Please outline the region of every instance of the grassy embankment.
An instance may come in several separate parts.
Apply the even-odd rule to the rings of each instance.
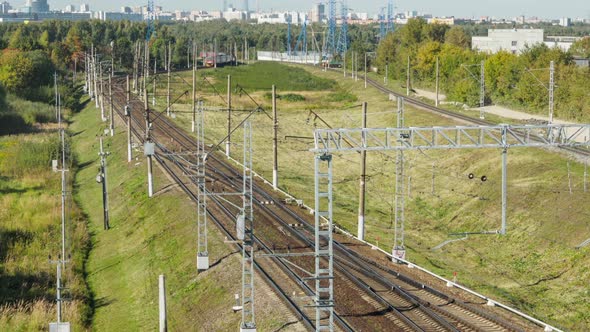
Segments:
[[[140,158],[128,164],[126,160],[126,133],[119,126],[114,137],[105,139],[106,149],[112,153],[108,158],[111,230],[103,231],[101,188],[95,181],[98,168],[98,137],[106,126],[100,122],[96,109],[91,105],[73,119],[72,130],[76,132],[75,149],[82,166],[76,176],[76,197],[81,206],[88,215],[93,247],[87,264],[88,282],[95,296],[95,314],[92,327],[98,331],[141,331],[158,329],[158,275],[164,274],[166,278],[168,313],[168,326],[170,331],[224,331],[237,329],[242,315],[231,311],[231,307],[235,304],[234,294],[240,292],[241,274],[241,255],[231,246],[223,243],[223,238],[211,223],[209,227],[209,248],[211,269],[198,275],[196,269],[196,207],[183,192],[176,188],[170,188],[171,183],[157,166],[154,170],[156,193],[154,198],[147,199],[146,166],[141,150],[133,152]],[[261,281],[256,279],[257,328],[262,331],[275,330],[293,319],[276,297]]]
[[[57,130],[43,130],[54,125],[39,126],[39,122],[47,123],[55,118],[52,106],[25,101],[11,96],[7,99],[9,110],[0,112],[5,132],[33,131],[37,133],[0,137],[0,331],[34,331],[47,330],[49,322],[56,321],[55,284],[57,267],[49,262],[48,255],[55,261],[61,250],[60,202],[61,188],[60,174],[51,172],[51,159],[57,159],[61,150]],[[84,217],[68,195],[67,204],[67,252],[72,255],[62,276],[66,290],[63,296],[72,299],[64,303],[63,320],[71,322],[74,331],[85,330],[90,318],[89,294],[84,279],[84,262],[89,244]],[[68,172],[68,190],[71,190],[71,172]],[[68,165],[72,171],[76,166]]]
[[[590,324],[590,316],[587,311],[589,286],[586,281],[590,278],[588,248],[578,250],[574,247],[590,236],[590,207],[585,203],[589,194],[583,192],[583,165],[570,161],[572,190],[571,195],[568,186],[567,159],[558,154],[538,149],[513,149],[509,152],[508,187],[508,236],[475,235],[435,251],[431,248],[452,237],[450,233],[496,230],[500,228],[500,190],[501,176],[500,151],[490,150],[410,152],[406,154],[411,186],[406,212],[406,244],[410,259],[449,278],[456,271],[460,282],[517,307],[537,317],[565,328],[578,330]],[[323,128],[323,124],[309,115],[308,109],[312,109],[334,127],[360,127],[360,100],[369,102],[369,127],[395,126],[395,105],[376,89],[364,89],[364,83],[342,78],[342,74],[321,72],[318,68],[305,68],[314,76],[301,72],[301,68],[260,63],[255,66],[219,69],[206,74],[224,97],[224,77],[235,69],[234,82],[244,87],[255,100],[269,110],[270,102],[266,96],[272,84],[277,84],[280,93],[304,96],[304,101],[279,101],[280,137],[280,186],[309,204],[313,202],[313,166],[310,141],[302,139],[286,139],[285,136],[312,136],[314,127]],[[395,156],[391,153],[370,153],[368,159],[368,174],[367,239],[389,251],[392,244],[393,194],[395,179]],[[335,220],[342,227],[356,234],[359,159],[355,154],[335,154]],[[272,173],[272,122],[266,115],[258,114],[253,117],[255,168],[268,179]],[[226,112],[207,112],[205,118],[207,139],[214,144],[226,134]],[[406,107],[406,126],[455,125],[453,121]],[[208,104],[222,105],[221,99],[208,85],[201,85],[198,93]],[[174,106],[178,113],[177,121],[185,128],[190,128],[190,104]],[[244,94],[234,96],[234,107],[253,109],[256,105]],[[233,156],[240,161],[242,133],[238,131],[234,136]],[[245,113],[235,113],[234,123],[238,123]],[[330,99],[334,95],[346,96],[345,101]],[[468,180],[468,173],[474,173],[478,179]],[[478,180],[483,175],[488,176],[486,183]],[[325,84],[325,77],[338,83]],[[434,165],[434,195],[431,189]],[[297,76],[296,84],[291,84],[292,76]],[[190,79],[191,72],[186,72],[183,76]],[[301,80],[309,84],[298,85]]]

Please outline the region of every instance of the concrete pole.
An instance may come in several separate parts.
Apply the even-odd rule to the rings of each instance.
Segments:
[[[549,124],[553,124],[554,110],[554,85],[555,87],[554,78],[555,69],[554,65],[554,61],[550,61],[550,73],[549,94]]]
[[[366,183],[366,151],[361,151],[360,174],[359,206],[358,217],[358,239],[364,242],[365,234],[365,217]],[[367,102],[363,102],[362,107],[362,127],[363,129],[367,127]],[[364,139],[364,132],[363,134],[363,141]]]
[[[437,55],[436,62],[436,93],[435,106],[438,107],[439,107],[439,58]]]
[[[410,94],[410,81],[411,83],[410,76],[410,56],[408,56],[407,61],[407,79],[406,83],[407,87],[406,90],[406,95],[409,96]]]
[[[226,151],[226,156],[228,157],[230,156],[231,136],[231,119],[232,105],[231,84],[231,75],[228,75],[227,88],[227,97],[228,111],[227,126],[227,130]]]
[[[106,120],[106,119],[104,107],[104,85],[102,71],[102,64],[101,66],[99,62],[100,69],[99,67],[100,77],[100,101],[101,115],[101,119],[104,123]]]
[[[113,103],[112,86],[112,71],[109,75],[109,97],[110,125],[109,123],[110,136],[114,136],[114,131],[115,127],[114,120],[114,107]]]
[[[367,72],[368,74],[367,65],[367,54],[365,51],[364,62],[364,84],[365,90],[367,87]]]
[[[57,273],[56,288],[57,316],[57,323],[61,323],[62,321],[62,307],[61,288],[62,290],[61,281],[61,263],[62,263],[58,258],[57,267]],[[65,258],[61,258],[61,260],[65,260]]]
[[[154,106],[156,105],[157,81],[157,58],[154,58],[154,71],[153,88],[153,92],[152,105]]]
[[[65,134],[65,130],[62,126],[61,119],[61,95],[59,94],[57,95],[58,105],[58,120],[61,134],[62,156],[61,184],[61,225],[62,247],[62,256],[65,257],[66,249],[66,157]]]
[[[507,207],[507,150],[505,147],[502,152],[502,224],[500,232],[502,235],[506,235],[506,229]]]
[[[217,68],[217,40],[215,37],[214,42],[214,68]]]
[[[101,135],[100,140],[100,146],[101,168],[102,185],[103,197],[103,208],[104,226],[104,230],[109,230],[110,227],[109,222],[109,208],[108,197],[107,174],[107,169],[106,154],[103,148],[103,138]]]
[[[171,103],[170,95],[171,75],[171,47],[169,43],[168,48],[168,53],[167,74],[167,106],[166,111],[167,109],[167,115],[169,116],[171,115],[171,111],[170,107],[171,107],[170,103]]]
[[[196,117],[196,63],[194,57],[193,60],[192,81],[192,119],[191,130],[194,134],[195,131]]]
[[[144,106],[146,121],[145,127],[146,133],[146,143],[151,142],[150,131],[150,111],[148,105],[147,87],[146,83],[147,79],[147,75],[144,75]],[[152,163],[152,155],[147,155],[148,181],[148,197],[152,198],[153,194],[153,186]],[[146,48],[146,69],[149,69],[149,54]]]
[[[385,67],[385,71],[384,84],[387,85],[388,83],[388,71],[389,67],[387,63]]]
[[[166,299],[165,280],[165,276],[163,275],[159,275],[159,331],[162,332],[167,332],[167,325],[166,304]]]
[[[128,162],[132,162],[132,151],[131,130],[132,132],[131,125],[131,109],[129,104],[130,102],[130,84],[129,75],[127,75],[126,86],[126,91],[127,99],[125,109],[125,114],[127,118],[127,158]]]
[[[276,87],[274,84],[272,87],[272,98],[273,120],[273,187],[276,191],[278,188],[278,118],[277,114],[276,93]]]

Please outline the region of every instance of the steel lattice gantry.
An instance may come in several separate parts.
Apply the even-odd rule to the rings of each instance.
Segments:
[[[333,259],[331,246],[320,247],[317,242],[323,238],[332,241],[331,230],[328,234],[324,229],[332,229],[332,153],[352,151],[399,151],[441,149],[472,149],[489,148],[502,149],[502,224],[499,234],[506,234],[507,182],[507,149],[519,147],[590,147],[590,124],[561,125],[557,124],[539,125],[510,125],[502,124],[493,126],[418,127],[400,128],[334,129],[317,129],[314,133],[315,173],[316,257],[326,257],[331,267]],[[324,292],[328,292],[326,288],[317,286],[321,280],[333,280],[332,268],[322,269],[316,261],[316,299],[319,305],[333,304],[333,300],[322,302],[319,296]],[[328,187],[323,191],[318,188],[323,178],[327,179]],[[321,172],[318,166],[322,161],[328,164],[327,172]],[[328,294],[333,295],[331,285]],[[327,224],[320,224],[323,219]],[[403,171],[397,171],[403,175]]]

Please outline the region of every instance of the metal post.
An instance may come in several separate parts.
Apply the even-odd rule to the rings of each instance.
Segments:
[[[550,72],[549,93],[549,124],[553,124],[554,110],[554,88],[555,84],[554,75],[555,72],[554,61],[550,61]]]
[[[231,142],[231,120],[232,104],[231,83],[231,75],[228,75],[227,80],[227,96],[228,112],[227,125],[227,129],[228,135],[227,133],[226,148],[226,156],[228,157],[230,156]]]
[[[99,77],[100,83],[100,101],[101,115],[101,119],[104,123],[106,120],[106,119],[104,107],[104,84],[102,72],[102,66],[100,62],[99,63],[99,67],[100,79]]]
[[[150,111],[148,105],[147,85],[144,84],[144,106],[146,121],[146,144],[151,143],[150,130]],[[153,186],[152,163],[152,154],[146,154],[148,174],[148,197],[152,198],[153,194]],[[147,74],[144,78],[144,83],[145,83],[147,79]],[[145,55],[148,57],[149,61],[149,55]]]
[[[404,150],[396,150],[396,173],[395,196],[395,215],[394,238],[394,246],[392,252],[393,257],[392,261],[397,263],[398,261],[394,258],[399,258],[406,259],[406,254],[404,241],[405,223],[405,189],[404,180],[405,176],[404,159]],[[404,104],[405,102],[403,98],[398,98],[397,128],[401,128],[404,127]],[[398,140],[397,145],[401,144]]]
[[[359,240],[364,241],[365,233],[365,221],[366,181],[366,150],[361,151],[360,172],[359,200],[358,223],[358,233],[357,235]],[[367,127],[367,102],[363,102],[362,107],[362,127],[363,129]],[[366,138],[365,136],[363,132],[362,138],[363,142]]]
[[[583,177],[584,179],[583,184],[585,194],[587,191],[587,169],[588,163],[586,160],[584,167],[584,177]]]
[[[568,160],[567,164],[568,178],[568,184],[570,196],[573,192],[572,193],[572,189],[571,172],[570,163]]]
[[[198,196],[197,223],[198,238],[197,249],[197,271],[206,271],[209,267],[208,245],[207,232],[207,201],[206,178],[206,158],[205,143],[204,110],[202,106],[202,102],[199,102],[196,120],[197,146],[197,185],[199,189]]]
[[[157,85],[157,59],[158,58],[154,57],[154,71],[153,86],[153,90],[152,105],[155,106],[156,104]]]
[[[333,288],[334,284],[333,263],[333,182],[332,155],[326,154],[314,156],[315,168],[315,173],[314,177],[315,183],[315,207],[314,211],[315,227],[315,268],[313,277],[315,281],[315,293],[314,302],[316,313],[315,326],[317,331],[327,330],[334,331],[334,293]]]
[[[254,256],[253,221],[254,217],[253,210],[253,200],[252,187],[253,183],[252,156],[252,130],[250,121],[246,121],[244,124],[243,183],[243,205],[244,223],[245,227],[244,232],[244,239],[242,249],[242,318],[240,332],[256,332],[254,304]]]
[[[436,62],[436,93],[435,106],[438,107],[439,107],[439,58],[437,55]]]
[[[168,52],[167,73],[167,109],[166,107],[167,115],[169,116],[171,115],[171,111],[170,106],[171,108],[170,102],[171,104],[170,95],[171,74],[171,47],[169,42],[168,48]]]
[[[110,132],[110,136],[114,136],[114,131],[115,127],[114,120],[114,107],[113,103],[112,86],[112,69],[110,74],[109,72],[109,110],[110,116],[109,114],[110,120],[109,128]]]
[[[434,197],[435,193],[435,164],[433,161],[432,166],[432,178],[431,189],[431,193]]]
[[[58,120],[60,131],[62,150],[62,156],[61,179],[61,225],[62,247],[62,257],[65,257],[66,247],[66,197],[67,193],[66,182],[66,156],[65,133],[65,128],[62,127],[61,114],[61,99],[60,94],[57,95],[58,105]]]
[[[193,56],[193,60],[192,81],[192,121],[191,130],[194,134],[195,131],[196,119],[196,61],[194,57]],[[193,54],[194,56],[194,51]]]
[[[159,275],[159,331],[162,332],[167,332],[167,324],[166,303],[166,297],[165,280],[165,276],[163,275]]]
[[[368,74],[367,65],[367,52],[365,52],[364,67],[364,82],[365,90],[367,87],[367,72]]]
[[[277,114],[276,91],[276,87],[274,84],[272,87],[272,97],[273,119],[273,187],[276,191],[278,188],[278,118]]]
[[[57,267],[56,288],[56,292],[57,314],[57,323],[61,323],[62,321],[62,301],[61,292],[62,288],[61,283],[61,268],[62,262],[59,261],[59,256],[58,258]],[[66,258],[62,258],[63,261]]]
[[[410,69],[411,71],[410,64],[410,56],[408,56],[407,61],[407,75],[406,86],[407,84],[406,91],[406,95],[409,96],[410,94],[410,81],[411,83],[410,74]]]
[[[481,60],[481,67],[480,72],[481,70],[480,77],[480,119],[485,119],[485,113],[483,107],[485,107],[485,65],[484,67],[485,62]]]
[[[504,235],[506,234],[507,204],[507,148],[502,149],[502,222],[500,234]]]
[[[346,78],[346,52],[344,52],[343,57],[343,66],[342,64],[343,72],[343,77]],[[307,63],[307,58],[306,61]]]
[[[101,171],[100,175],[100,180],[102,184],[103,198],[103,207],[104,229],[108,231],[110,227],[109,220],[109,206],[108,197],[107,174],[107,167],[106,156],[109,154],[104,152],[103,145],[103,138],[101,135],[100,139],[100,152],[99,154],[101,162],[100,167]]]

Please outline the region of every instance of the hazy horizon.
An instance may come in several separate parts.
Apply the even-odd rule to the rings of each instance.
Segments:
[[[476,3],[466,0],[437,1],[433,0],[406,0],[402,1],[393,1],[397,12],[402,12],[413,10],[438,16],[452,16],[465,18],[485,16],[508,17],[514,17],[524,15],[528,17],[535,16],[542,18],[558,18],[563,17],[580,18],[590,18],[590,3],[586,0],[543,1],[527,0],[496,0],[492,2],[484,2]],[[136,6],[145,4],[147,1],[128,0],[124,1],[104,0],[100,1],[92,0],[85,0],[78,2],[63,0],[54,1],[48,0],[51,10],[59,10],[70,4],[74,4],[78,9],[80,4],[85,3],[90,5],[91,10],[98,10],[119,11],[121,6]],[[261,10],[267,11],[271,9],[280,10],[288,10],[309,11],[313,4],[319,2],[315,0],[305,0],[296,2],[276,0],[249,0],[249,10],[255,10],[258,2]],[[223,0],[194,0],[190,1],[178,0],[156,1],[156,6],[163,6],[164,10],[191,10],[195,9],[210,10],[219,10],[222,6]],[[380,8],[387,5],[387,0],[348,0],[348,7],[357,12],[367,12],[374,15],[379,12]],[[228,0],[227,4],[232,4],[237,8],[242,8],[245,0]],[[14,0],[10,4],[16,8],[24,5],[24,1],[14,2]]]

